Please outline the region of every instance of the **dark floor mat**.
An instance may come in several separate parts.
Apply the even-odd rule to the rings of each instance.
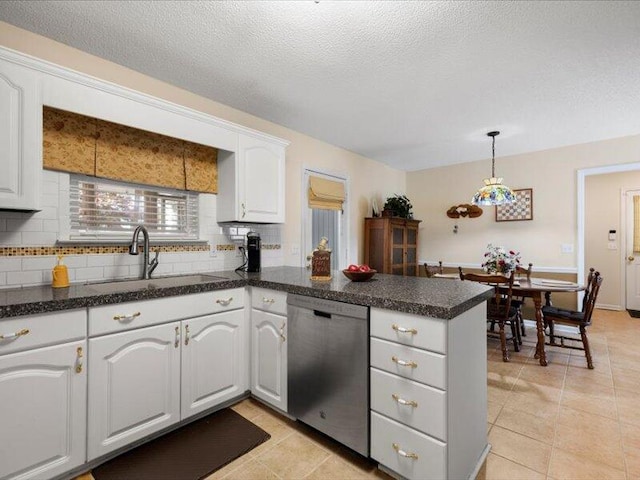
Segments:
[[[96,480],[195,480],[203,478],[269,439],[270,435],[231,409],[223,409],[121,455],[94,469],[91,473]]]
[[[631,317],[638,318],[640,318],[640,311],[638,310],[627,310]]]

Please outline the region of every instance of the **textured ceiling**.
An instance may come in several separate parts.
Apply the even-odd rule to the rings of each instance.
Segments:
[[[164,1],[0,1],[0,19],[250,113],[402,169],[414,170],[490,157],[490,142],[484,133],[501,129],[495,148],[498,156],[532,151],[640,133],[640,2],[482,2],[377,2],[309,1]]]

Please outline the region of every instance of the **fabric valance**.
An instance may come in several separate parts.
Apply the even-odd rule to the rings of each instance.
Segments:
[[[217,193],[217,149],[150,132],[44,106],[43,113],[43,166],[48,169],[93,176],[139,184],[210,193]]]
[[[309,186],[308,199],[310,208],[315,209],[342,210],[343,203],[345,199],[344,183],[314,176],[309,177],[309,178]]]

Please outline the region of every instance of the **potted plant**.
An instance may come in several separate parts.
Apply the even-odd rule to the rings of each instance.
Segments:
[[[383,215],[389,216],[389,212],[391,212],[391,216],[397,216],[409,219],[413,218],[412,205],[409,200],[405,195],[397,195],[392,197],[388,197],[384,206]]]

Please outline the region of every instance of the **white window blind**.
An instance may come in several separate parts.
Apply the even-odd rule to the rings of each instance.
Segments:
[[[198,222],[198,194],[196,193],[122,183],[75,175],[71,175],[70,184],[70,218],[71,238],[102,238],[130,236],[137,226],[143,224],[147,229],[150,235],[156,238],[197,240],[199,235]]]

